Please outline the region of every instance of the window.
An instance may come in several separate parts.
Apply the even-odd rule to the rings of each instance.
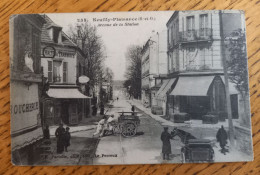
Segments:
[[[207,14],[204,14],[200,15],[200,35],[203,36],[207,35],[208,21],[208,15]]]
[[[194,16],[188,16],[187,19],[187,25],[186,28],[187,26],[187,31],[193,31],[195,28]]]
[[[170,25],[169,34],[169,43],[171,46],[172,42],[172,29]]]
[[[207,14],[204,14],[200,15],[200,29],[202,30],[207,28],[208,26],[208,15]]]
[[[60,61],[53,61],[53,82],[61,82],[61,66],[62,62]]]
[[[67,62],[63,62],[63,81],[64,83],[67,82],[67,78],[68,68],[68,63]]]
[[[52,82],[52,61],[48,61],[48,81],[51,82]]]
[[[61,28],[53,28],[53,40],[55,43],[59,43],[59,39],[61,30]]]

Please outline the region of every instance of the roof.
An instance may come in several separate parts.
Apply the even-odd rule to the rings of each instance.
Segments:
[[[62,27],[53,22],[48,16],[44,14],[44,15],[41,16],[46,20],[46,22],[43,26],[42,28],[41,41],[46,43],[50,43],[59,45],[63,45],[68,46],[77,47],[77,45],[72,41],[70,39],[62,30]],[[62,39],[62,43],[55,43],[50,37],[48,31],[49,27],[50,29],[51,27],[58,28],[61,30]]]

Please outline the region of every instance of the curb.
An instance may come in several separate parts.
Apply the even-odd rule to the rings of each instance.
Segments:
[[[85,129],[69,132],[71,133],[74,133],[82,131],[87,131],[95,129],[95,127],[91,128]],[[52,136],[56,136],[54,135],[49,135]]]

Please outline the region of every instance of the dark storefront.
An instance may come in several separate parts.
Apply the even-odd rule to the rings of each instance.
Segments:
[[[91,98],[82,94],[78,89],[78,87],[74,85],[52,85],[48,91],[47,93],[48,97],[44,99],[44,112],[45,120],[48,125],[56,125],[61,123],[61,122],[67,125],[74,125],[79,124],[79,123],[90,115]]]
[[[192,119],[201,119],[203,115],[210,114],[215,114],[224,116],[226,119],[227,115],[226,109],[225,88],[223,78],[222,76],[186,76],[184,77],[180,77],[175,87],[170,94],[169,101],[169,105],[168,103],[170,113],[189,113]],[[232,112],[232,117],[237,120],[238,117],[238,93],[233,84],[230,83],[230,93]]]

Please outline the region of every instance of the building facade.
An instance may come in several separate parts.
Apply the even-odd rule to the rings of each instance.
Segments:
[[[141,54],[142,54],[142,102],[146,107],[150,107],[156,105],[157,105],[156,98],[155,100],[155,95],[159,88],[158,84],[156,82],[155,77],[164,74],[164,76],[167,72],[167,40],[166,42],[167,37],[167,33],[166,31],[162,31],[162,32],[156,34],[151,37],[146,43],[143,47]]]
[[[43,74],[49,84],[49,88],[46,93],[46,98],[43,98],[43,102],[44,106],[43,111],[46,123],[49,125],[58,124],[62,122],[68,125],[78,124],[82,120],[90,115],[90,97],[84,95],[84,89],[79,86],[80,85],[78,81],[80,76],[84,75],[85,65],[85,56],[81,49],[73,42],[70,39],[62,30],[62,28],[56,24],[47,16],[43,14],[43,18],[46,20],[46,24],[43,27],[43,31],[41,37],[41,62]]]
[[[183,11],[179,12],[174,12],[174,13],[167,23],[168,67],[168,81],[171,85],[164,85],[164,92],[167,99],[167,112],[169,116],[180,113],[189,113],[193,119],[200,119],[203,115],[211,113],[216,113],[222,116],[227,116],[225,94],[222,52],[227,52],[227,50],[223,50],[221,39],[228,37],[230,33],[236,30],[245,28],[244,24],[240,25],[243,17],[240,11],[223,11],[221,15],[219,11]],[[239,114],[239,94],[233,83],[229,83],[232,110],[233,118],[238,118]]]
[[[11,73],[10,77],[11,81],[10,85],[11,95],[11,130],[12,142],[11,146],[12,152],[12,162],[16,165],[33,165],[35,159],[36,151],[36,146],[43,137],[41,114],[40,107],[40,97],[42,92],[39,90],[42,82],[42,77],[40,63],[40,50],[42,26],[44,25],[45,21],[40,15],[14,15],[10,17],[10,65]]]

